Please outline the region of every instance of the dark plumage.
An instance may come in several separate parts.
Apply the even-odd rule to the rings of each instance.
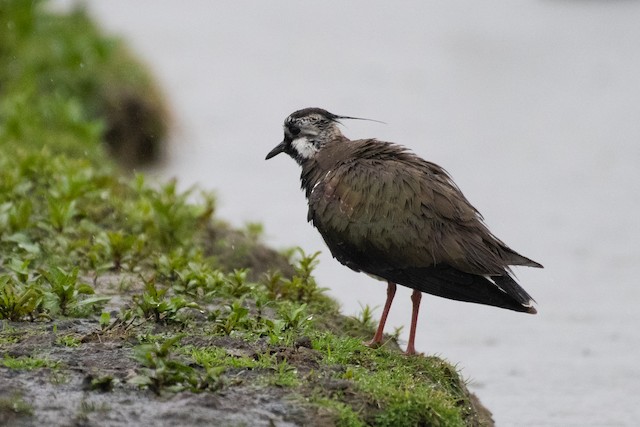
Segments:
[[[334,257],[343,264],[354,270],[377,276],[388,281],[388,297],[378,330],[371,344],[378,344],[382,339],[382,332],[397,283],[414,289],[412,323],[407,354],[415,353],[414,342],[418,309],[422,292],[457,300],[485,304],[522,312],[536,313],[531,296],[513,280],[509,266],[516,265],[543,267],[538,263],[515,252],[491,233],[483,223],[481,215],[468,201],[443,168],[420,158],[403,147],[392,143],[369,139],[351,141],[342,135],[338,126],[339,120],[353,118],[335,115],[319,108],[307,108],[293,113],[285,120],[283,141],[267,155],[267,159],[285,151],[302,166],[301,183],[309,203],[308,219],[318,229]]]

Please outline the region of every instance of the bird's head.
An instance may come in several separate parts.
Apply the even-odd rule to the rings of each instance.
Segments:
[[[336,115],[320,108],[307,108],[297,111],[288,116],[285,120],[284,125],[284,137],[283,141],[267,154],[266,159],[270,159],[280,153],[284,152],[296,160],[301,165],[306,161],[314,158],[319,151],[329,142],[336,139],[345,139],[342,134],[338,126],[341,119],[368,120],[376,122],[376,120],[345,116]]]
[[[266,157],[267,160],[281,153],[285,152],[301,164],[310,159],[314,158],[318,151],[331,140],[342,135],[338,126],[339,120],[346,117],[338,116],[323,109],[317,108],[307,108],[297,111],[288,116],[285,120],[284,125],[284,140],[274,148]]]

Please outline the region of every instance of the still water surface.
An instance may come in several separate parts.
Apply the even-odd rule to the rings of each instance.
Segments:
[[[87,1],[89,10],[109,32],[124,36],[151,67],[165,89],[175,115],[175,133],[166,164],[156,174],[163,179],[177,177],[184,187],[194,184],[218,192],[219,215],[237,225],[250,221],[263,222],[269,242],[278,247],[302,246],[306,251],[324,251],[317,277],[342,304],[345,314],[357,314],[361,304],[383,305],[385,284],[355,273],[332,260],[318,234],[306,222],[306,203],[299,189],[297,164],[282,156],[265,163],[264,155],[282,139],[281,122],[293,110],[309,106],[323,107],[335,113],[377,119],[388,124],[348,121],[344,133],[352,138],[375,137],[408,145],[422,156],[446,167],[495,233],[515,249],[545,265],[545,270],[517,269],[520,282],[538,301],[539,314],[534,316],[429,297],[423,298],[417,341],[419,351],[440,355],[459,365],[500,426],[591,426],[636,425],[640,416],[640,294],[640,168],[640,1],[500,1],[402,2],[360,1],[284,2],[135,1]],[[399,291],[388,322],[389,328],[410,324],[409,291]]]

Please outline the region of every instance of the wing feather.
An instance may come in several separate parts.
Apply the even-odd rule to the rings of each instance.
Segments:
[[[530,265],[534,262],[514,252],[489,232],[477,210],[471,205],[445,171],[437,165],[423,160],[398,146],[373,140],[378,151],[369,156],[362,154],[371,151],[366,145],[333,167],[309,195],[309,216],[324,238],[332,253],[337,259],[355,269],[366,271],[383,266],[390,268],[424,268],[444,264],[468,273],[488,275],[503,275],[510,265]]]

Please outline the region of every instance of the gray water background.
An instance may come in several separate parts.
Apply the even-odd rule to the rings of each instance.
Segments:
[[[351,138],[375,137],[405,144],[421,156],[444,166],[483,216],[493,232],[518,251],[546,265],[544,270],[516,269],[519,280],[538,302],[539,314],[534,316],[424,296],[416,345],[421,352],[440,355],[459,365],[474,390],[492,411],[499,426],[593,426],[638,425],[640,417],[640,290],[639,277],[640,243],[640,3],[635,1],[411,1],[233,2],[146,0],[91,0],[87,8],[110,33],[123,36],[154,71],[173,109],[175,130],[165,165],[152,173],[163,180],[177,176],[183,189],[193,184],[217,191],[220,216],[235,224],[263,222],[268,242],[277,247],[302,246],[307,252],[324,251],[316,277],[341,303],[345,314],[358,314],[361,305],[382,306],[386,286],[334,262],[316,231],[306,221],[306,203],[299,189],[297,164],[282,155],[265,163],[264,155],[282,139],[282,120],[295,109],[317,105],[339,114],[379,119],[387,123],[348,121],[343,132]],[[405,339],[410,319],[409,290],[398,291],[387,328],[405,325]]]

